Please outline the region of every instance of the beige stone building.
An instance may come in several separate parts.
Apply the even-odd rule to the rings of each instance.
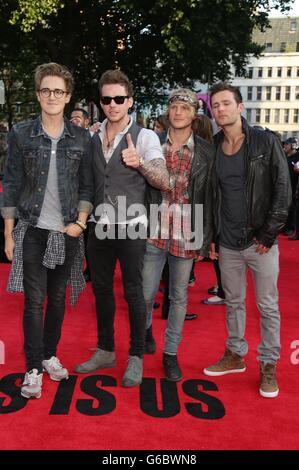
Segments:
[[[282,139],[289,137],[299,137],[299,17],[293,18],[271,18],[271,24],[272,28],[263,33],[259,31],[254,33],[254,41],[265,46],[265,52],[258,58],[252,58],[248,64],[246,77],[235,77],[232,83],[240,88],[245,103],[245,116],[251,125],[261,125],[281,134]]]

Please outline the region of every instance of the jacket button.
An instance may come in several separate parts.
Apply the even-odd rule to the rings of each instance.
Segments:
[[[38,208],[40,206],[37,204],[35,204],[35,207]]]
[[[38,188],[38,192],[41,192],[42,188]]]
[[[46,173],[43,171],[41,171],[41,175],[44,175]]]

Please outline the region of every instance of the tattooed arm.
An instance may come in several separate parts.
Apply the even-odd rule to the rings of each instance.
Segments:
[[[161,190],[168,191],[170,188],[169,174],[166,165],[165,161],[162,156],[160,144],[156,135],[152,131],[144,130],[147,132],[151,132],[155,136],[154,143],[157,139],[157,143],[156,147],[150,143],[149,150],[156,153],[154,154],[159,156],[157,157],[145,160],[141,158],[134,145],[130,133],[126,134],[126,138],[128,147],[122,151],[122,159],[127,166],[137,169],[144,177],[151,186]],[[161,157],[158,155],[161,154]]]
[[[149,161],[141,161],[138,167],[139,172],[141,173],[150,185],[156,188],[160,189],[167,192],[170,188],[170,184],[169,175],[166,165],[165,161],[161,158],[156,158]]]

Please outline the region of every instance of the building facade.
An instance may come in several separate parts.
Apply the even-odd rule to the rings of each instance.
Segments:
[[[232,84],[238,87],[242,94],[245,106],[245,116],[251,125],[259,125],[280,133],[283,140],[289,137],[299,137],[299,17],[297,18],[279,18],[270,20],[272,28],[263,33],[258,31],[253,36],[254,41],[265,46],[265,52],[258,58],[252,57],[248,65],[246,77],[234,77]]]

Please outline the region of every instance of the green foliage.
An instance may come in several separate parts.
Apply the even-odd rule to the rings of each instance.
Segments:
[[[18,8],[12,12],[12,16],[10,22],[12,24],[20,24],[21,28],[25,33],[34,30],[38,24],[46,24],[45,18],[51,15],[57,15],[59,10],[65,5],[59,0],[34,0],[34,2],[31,0],[18,0]]]
[[[255,27],[264,30],[269,26],[268,15],[270,4],[283,11],[288,9],[293,0],[76,0],[1,0],[0,9],[0,74],[11,68],[13,80],[23,83],[24,77],[32,77],[36,64],[51,60],[67,65],[75,75],[76,85],[73,102],[81,100],[98,102],[96,82],[104,70],[118,67],[128,74],[135,87],[135,97],[140,108],[151,102],[153,107],[164,100],[164,92],[175,85],[193,86],[196,80],[211,83],[216,80],[229,78],[231,61],[240,75],[246,65],[249,54],[258,55],[263,48],[252,42],[252,33]],[[20,87],[15,86],[16,94],[20,93]]]

